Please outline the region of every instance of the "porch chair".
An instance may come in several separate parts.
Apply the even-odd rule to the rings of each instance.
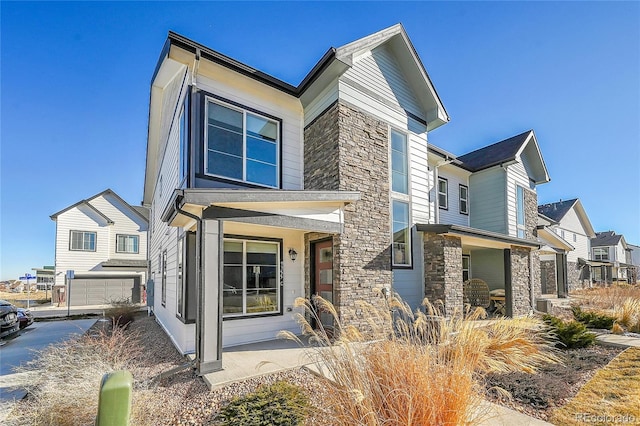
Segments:
[[[463,295],[464,303],[467,304],[467,303],[473,307],[483,307],[484,309],[488,309],[491,301],[489,288],[486,282],[478,278],[474,278],[463,282]]]

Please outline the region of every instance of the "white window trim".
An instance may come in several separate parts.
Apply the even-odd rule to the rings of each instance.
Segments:
[[[116,253],[135,254],[139,254],[140,248],[140,239],[138,235],[132,234],[116,234]],[[129,238],[133,238],[137,239],[137,250],[135,251],[119,250],[119,238],[121,237]]]
[[[72,251],[97,252],[97,232],[93,231],[70,230],[69,237],[69,250]],[[83,248],[73,248],[73,233],[83,233]],[[93,249],[84,249],[85,235],[88,234],[94,234],[94,245]]]
[[[242,305],[243,313],[223,313],[223,319],[232,319],[281,315],[282,313],[282,305],[281,301],[283,288],[282,283],[282,274],[281,241],[265,240],[254,240],[249,238],[245,239],[241,238],[224,238],[224,242],[241,242],[243,246],[242,281],[243,285],[242,292]],[[247,313],[246,274],[247,264],[247,260],[246,256],[247,252],[246,244],[251,242],[264,243],[269,243],[277,246],[276,253],[276,275],[277,279],[276,286],[277,293],[276,297],[277,303],[277,309],[274,311],[270,311],[251,313]],[[223,268],[227,265],[223,263]]]
[[[460,214],[469,215],[469,189],[467,185],[459,184],[459,212]],[[463,187],[466,191],[466,196],[464,199],[462,196],[462,191]],[[463,201],[466,208],[463,212],[463,208],[462,210]]]
[[[436,190],[438,198],[438,206],[439,208],[444,210],[448,210],[448,179],[441,176],[438,176],[438,180]],[[445,192],[441,192],[440,189],[440,183],[442,180],[445,184]],[[444,207],[440,201],[440,195],[444,195],[444,201],[445,199]]]
[[[595,247],[594,246],[593,251],[594,260],[607,261],[609,261],[609,249],[605,247]],[[607,257],[605,259],[602,254],[599,255],[595,253],[600,251],[605,251],[604,255]]]
[[[212,97],[208,96],[205,99],[204,124],[204,141],[203,145],[204,173],[207,176],[214,177],[230,181],[267,188],[273,188],[277,189],[281,187],[281,157],[280,153],[282,141],[281,140],[281,122],[258,112],[233,105]],[[210,102],[239,112],[243,114],[243,149],[242,156],[243,170],[242,172],[243,178],[239,179],[217,174],[211,173],[208,170],[208,110]],[[273,186],[248,181],[246,175],[247,169],[246,164],[247,160],[246,153],[247,148],[246,143],[246,118],[247,113],[251,114],[275,123],[277,131],[276,150],[276,176],[277,184]]]

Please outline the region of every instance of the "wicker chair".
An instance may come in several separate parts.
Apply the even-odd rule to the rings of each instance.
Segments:
[[[473,307],[478,306],[488,309],[490,305],[490,293],[489,288],[486,282],[477,278],[466,280],[463,284],[463,293],[464,303],[473,306]]]

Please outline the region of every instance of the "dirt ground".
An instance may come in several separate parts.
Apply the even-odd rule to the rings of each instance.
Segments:
[[[12,292],[0,291],[0,300],[4,300],[16,305],[20,307],[26,307],[26,301],[28,297],[31,304],[38,304],[48,302],[51,298],[51,291],[46,292],[43,290],[39,290],[37,291],[26,292],[16,293]]]

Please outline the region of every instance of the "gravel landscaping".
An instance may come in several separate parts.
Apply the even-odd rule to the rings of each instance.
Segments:
[[[195,375],[193,369],[187,368],[176,374],[161,380],[156,380],[159,374],[186,363],[187,359],[179,354],[169,339],[152,317],[137,316],[125,333],[132,339],[126,344],[136,349],[130,366],[135,382],[133,417],[138,425],[216,425],[216,415],[233,397],[244,395],[255,390],[260,384],[270,384],[282,380],[300,386],[308,394],[312,407],[312,416],[306,421],[308,425],[331,425],[326,405],[327,395],[321,379],[305,369],[297,369],[256,377],[209,391],[202,378]],[[623,349],[595,346],[586,348],[564,351],[565,363],[545,366],[538,374],[517,373],[488,375],[485,382],[487,399],[537,418],[548,420],[554,409],[565,404],[593,375],[597,369],[605,365]],[[503,393],[496,391],[497,386],[511,393],[511,398],[505,397]],[[20,411],[20,403],[16,408]]]
[[[200,425],[215,424],[213,420],[223,406],[234,397],[254,391],[262,383],[272,383],[282,380],[298,385],[307,391],[313,406],[313,416],[308,421],[308,425],[328,425],[326,417],[322,415],[322,408],[312,403],[322,401],[323,388],[319,379],[305,369],[297,369],[253,378],[209,391],[203,380],[194,374],[190,368],[147,387],[150,394],[145,395],[145,401],[153,399],[153,404],[162,414],[151,419],[149,424],[182,425]],[[132,372],[137,382],[147,382],[159,374],[186,362],[184,357],[180,355],[157,323],[150,317],[138,317],[129,327],[129,331],[135,334],[142,348],[142,354],[138,359],[139,366]]]
[[[623,350],[595,345],[587,348],[563,351],[565,363],[547,366],[535,374],[517,373],[488,375],[486,381],[487,399],[539,419],[548,420],[552,410],[565,404],[593,375],[597,369],[604,366]],[[162,381],[153,390],[155,395],[168,406],[176,406],[172,417],[163,419],[163,424],[182,425],[198,425],[215,424],[213,420],[221,407],[235,396],[251,392],[261,384],[284,380],[300,386],[309,393],[312,403],[323,400],[323,387],[317,377],[303,368],[254,378],[209,391],[203,381],[188,370]],[[131,325],[131,330],[141,334],[141,344],[145,346],[145,356],[135,377],[152,377],[184,362],[184,358],[179,355],[169,340],[152,318],[140,318]],[[309,419],[308,425],[327,425],[327,417],[322,415],[322,408],[316,405],[314,418]],[[497,386],[511,393],[510,399],[495,390]]]

